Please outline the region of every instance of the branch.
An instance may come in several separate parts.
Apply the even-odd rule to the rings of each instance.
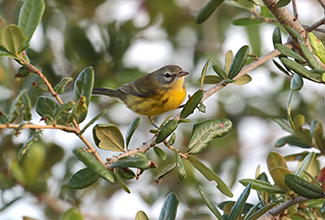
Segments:
[[[323,17],[323,18],[316,22],[312,25],[306,28],[307,31],[310,32],[314,30],[320,26],[324,24],[325,24],[325,17]]]
[[[325,9],[325,0],[318,0],[318,1],[323,8]]]
[[[275,219],[275,217],[279,215],[287,209],[292,206],[298,203],[303,202],[310,200],[309,198],[301,197],[296,197],[292,199],[285,202],[281,205],[271,210],[270,210],[260,217],[259,216],[258,220],[271,220]]]

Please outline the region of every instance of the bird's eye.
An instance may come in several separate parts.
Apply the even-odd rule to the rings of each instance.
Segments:
[[[163,75],[167,78],[170,78],[172,76],[167,72]]]

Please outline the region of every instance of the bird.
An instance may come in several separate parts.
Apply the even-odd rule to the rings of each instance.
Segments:
[[[131,110],[136,113],[148,117],[148,121],[153,125],[157,127],[154,123],[152,117],[153,117],[178,108],[182,103],[186,96],[186,87],[184,81],[185,76],[190,74],[177,65],[166,65],[157,70],[150,73],[136,80],[124,84],[115,90],[106,88],[93,88],[92,95],[104,95],[119,99]]]

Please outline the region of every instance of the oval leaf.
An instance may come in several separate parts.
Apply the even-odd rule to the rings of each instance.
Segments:
[[[229,70],[228,77],[230,79],[232,79],[236,77],[239,72],[240,72],[246,61],[248,53],[249,53],[249,47],[250,46],[246,45],[242,47],[241,47],[237,53],[236,54],[233,60]]]
[[[119,159],[111,165],[110,164],[110,168],[114,168],[118,167],[121,168],[132,167],[140,169],[146,169],[150,168],[150,162],[147,160],[143,158],[132,156],[127,156]]]
[[[249,183],[244,190],[232,208],[227,219],[228,220],[233,220],[237,219],[238,216],[241,215],[244,209],[245,204],[248,197],[250,193],[251,187],[251,185],[253,184]]]
[[[176,194],[172,193],[169,193],[166,198],[162,208],[159,216],[159,220],[174,220],[176,219],[177,209],[179,202],[178,198],[177,198]]]
[[[290,85],[290,89],[296,91],[300,90],[303,86],[303,80],[301,76],[295,73],[294,73],[293,77],[291,79]]]
[[[119,129],[116,125],[110,124],[104,125],[106,124],[97,124],[93,129],[93,137],[96,144],[99,148],[114,151],[121,152],[125,152],[124,149],[124,140],[120,130]]]
[[[129,126],[127,130],[126,137],[125,136],[126,142],[126,146],[128,146],[132,136],[140,124],[142,120],[142,118],[140,117],[138,117],[134,119]]]
[[[154,152],[155,152],[157,156],[163,160],[165,160],[167,157],[164,151],[158,147],[154,147]]]
[[[305,58],[306,58],[307,61],[312,68],[315,69],[323,70],[317,59],[316,60],[315,56],[304,44],[300,43],[300,46]]]
[[[28,47],[30,41],[36,29],[42,18],[45,9],[45,5],[44,0],[26,0],[21,8],[19,16],[18,25],[22,30],[27,40],[25,43],[25,47]]]
[[[324,63],[325,63],[325,48],[322,42],[318,39],[317,38],[312,32],[310,32],[308,33],[311,45],[313,47],[314,51],[314,52],[319,59]]]
[[[210,0],[205,6],[201,8],[196,18],[196,23],[199,24],[200,24],[206,21],[216,9],[224,0]]]
[[[298,74],[303,77],[312,81],[317,82],[322,82],[321,79],[317,78],[312,74],[304,67],[296,62],[287,58],[281,58],[281,62],[288,68],[291,69]]]
[[[149,220],[149,219],[145,212],[141,211],[138,211],[136,215],[135,220]]]
[[[99,179],[99,175],[96,173],[91,169],[87,167],[78,171],[69,178],[67,185],[69,188],[76,189],[82,189],[87,187],[93,184]]]
[[[286,168],[282,167],[275,167],[269,171],[270,175],[271,175],[275,185],[277,186],[284,191],[289,193],[291,191],[289,187],[285,184],[284,179],[285,176],[289,174],[291,174],[293,173]]]
[[[281,52],[281,54],[285,55],[286,56],[291,57],[300,61],[305,61],[305,59],[297,53],[292,50],[286,46],[281,44],[276,44],[275,47],[277,50]]]
[[[112,183],[114,182],[114,178],[113,176],[107,168],[100,162],[90,153],[86,149],[79,147],[75,147],[73,150],[73,152],[78,158],[81,161],[88,167],[90,168],[96,173],[102,177],[106,180],[110,181]]]
[[[225,71],[221,68],[219,64],[215,59],[213,56],[208,53],[206,53],[206,56],[211,60],[213,64],[213,68],[214,70],[218,75],[221,79],[227,79],[227,75]]]
[[[250,183],[252,183],[252,188],[255,190],[268,193],[269,194],[281,194],[286,193],[278,187],[273,185],[268,182],[262,180],[254,179],[241,179],[239,182],[245,186],[246,186]]]
[[[158,143],[162,142],[176,129],[178,125],[178,121],[176,120],[171,120],[167,122],[160,130],[158,134],[156,139],[156,143]]]
[[[181,180],[185,179],[187,175],[185,167],[183,162],[179,154],[178,155],[178,151],[175,149],[174,148],[174,152],[176,159],[176,165],[179,177],[180,181]]]
[[[156,175],[156,176],[153,177],[156,182],[160,182],[163,177],[174,169],[176,168],[176,163],[171,163],[173,164],[168,164],[161,167],[158,171]]]
[[[221,178],[214,172],[207,167],[201,162],[194,157],[192,156],[188,156],[188,158],[191,163],[208,181],[212,181],[212,180],[216,181],[217,185],[217,187],[220,191],[222,193],[228,196],[228,197],[232,197],[233,195],[230,189],[229,188]]]
[[[290,0],[279,0],[276,5],[276,7],[283,7],[287,5],[292,1]]]
[[[207,76],[206,75],[203,83],[206,84],[217,84],[221,82],[222,81],[224,80],[218,76],[210,75]],[[201,78],[198,80],[201,81]]]
[[[286,144],[288,144],[292,146],[295,146],[303,148],[311,148],[311,146],[302,141],[295,136],[291,135],[283,137],[276,141],[275,146],[276,147],[281,147],[285,145]]]
[[[264,20],[263,20],[256,18],[238,18],[240,19],[236,19],[233,21],[233,25],[240,26],[245,26],[258,25],[264,23]]]
[[[187,117],[194,112],[195,109],[202,99],[204,94],[204,91],[202,90],[198,90],[198,91],[194,93],[191,97],[186,103],[184,107],[181,112],[180,118],[185,118]]]
[[[252,79],[250,75],[246,74],[241,77],[237,79],[236,80],[233,84],[238,85],[243,85],[249,83]]]
[[[273,32],[272,37],[274,48],[276,44],[282,44],[282,39],[281,32],[279,27],[276,27]]]
[[[18,57],[18,54],[24,50],[24,48],[23,44],[25,43],[26,39],[24,36],[23,31],[16,25],[11,24],[11,25],[6,26],[2,31],[2,44],[6,50],[16,57]]]
[[[319,188],[313,184],[307,181],[302,178],[292,174],[289,174],[285,176],[284,180],[288,187],[297,194],[304,197],[312,199],[322,198],[324,196],[324,192]]]
[[[212,139],[217,137],[221,137],[227,134],[230,130],[232,126],[232,122],[228,119],[212,119],[210,120],[206,120],[196,124],[193,127],[189,142],[188,148],[188,152],[191,154],[196,154],[200,152],[206,148],[212,140]]]
[[[300,177],[302,177],[303,176],[305,171],[307,171],[307,170],[312,162],[316,155],[315,152],[310,152],[304,159],[297,170],[295,174],[296,175]]]
[[[219,220],[223,220],[223,218],[221,214],[216,207],[210,197],[203,188],[202,186],[199,186],[199,192],[204,202],[210,210],[215,216]]]

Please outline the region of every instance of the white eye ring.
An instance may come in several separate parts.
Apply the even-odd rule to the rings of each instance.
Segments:
[[[164,74],[165,78],[170,78],[172,76],[167,72],[165,73]]]

